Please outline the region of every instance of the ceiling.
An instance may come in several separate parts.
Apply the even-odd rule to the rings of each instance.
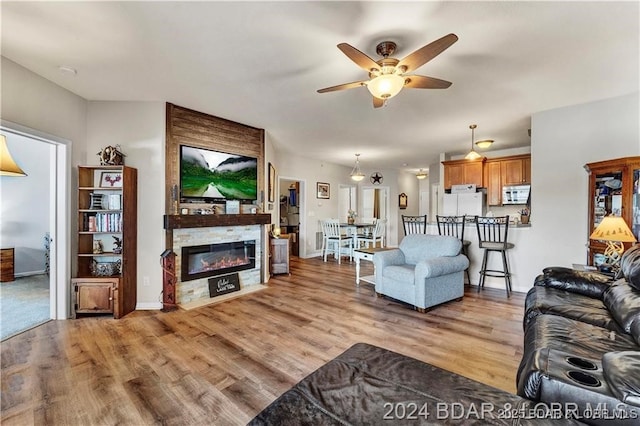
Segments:
[[[639,90],[640,15],[639,2],[392,2],[2,2],[2,55],[88,100],[139,101],[164,101],[264,129],[277,149],[352,167],[356,153],[361,153],[362,170],[383,169],[417,170],[438,162],[439,153],[465,154],[471,146],[470,124],[477,124],[475,139],[494,139],[493,150],[528,146],[532,113],[631,93]],[[453,86],[444,90],[405,89],[384,107],[375,110],[366,87],[318,95],[316,89],[364,79],[368,76],[335,46],[344,41],[377,60],[375,46],[382,40],[397,42],[397,59],[449,33],[455,33],[460,40],[414,73],[451,81]],[[61,72],[60,65],[77,69],[77,75]]]

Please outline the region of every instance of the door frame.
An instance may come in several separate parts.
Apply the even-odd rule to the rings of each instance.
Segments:
[[[70,225],[69,208],[69,186],[71,174],[70,168],[71,160],[71,141],[61,138],[5,120],[0,120],[0,130],[34,140],[52,145],[52,149],[50,157],[50,213],[49,223],[51,241],[50,246],[50,319],[69,319],[70,307],[70,292],[67,283],[69,283],[71,254],[69,236]]]
[[[299,182],[298,206],[299,220],[299,229],[298,242],[299,258],[306,258],[306,231],[307,227],[306,214],[307,207],[306,196],[306,180],[296,177],[278,176],[276,189],[278,196],[277,219],[279,226],[280,216],[280,207],[279,203],[280,189],[280,184],[282,180],[293,181]]]

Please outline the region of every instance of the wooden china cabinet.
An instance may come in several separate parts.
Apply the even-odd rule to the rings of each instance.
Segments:
[[[589,174],[589,224],[587,236],[588,246],[587,261],[589,265],[594,265],[594,254],[603,253],[607,245],[603,242],[591,240],[588,238],[605,216],[610,215],[621,216],[635,235],[636,239],[640,240],[640,156],[615,159],[585,164],[585,168]],[[629,248],[630,244],[625,244],[625,248]]]

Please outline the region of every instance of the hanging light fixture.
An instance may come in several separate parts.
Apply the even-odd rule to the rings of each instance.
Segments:
[[[493,144],[494,141],[492,140],[486,139],[488,140],[483,140],[475,142],[475,145],[479,147],[480,148],[485,149],[489,147]]]
[[[397,74],[381,74],[367,83],[367,88],[374,97],[384,100],[390,99],[399,93],[405,85],[405,79]]]
[[[358,182],[363,180],[365,176],[360,170],[359,159],[360,154],[355,154],[356,156],[356,160],[355,165],[350,175],[352,180]]]
[[[8,148],[5,135],[0,134],[0,175],[7,176],[27,176],[25,172],[16,164],[11,155]]]
[[[477,153],[474,149],[474,130],[477,128],[477,124],[473,124],[468,127],[472,130],[471,143],[471,150],[465,157],[465,159],[470,160],[477,160],[477,159],[481,158],[481,155]]]
[[[427,174],[427,173],[422,170],[424,169],[420,169],[418,173],[417,175],[416,173],[416,178],[420,180],[426,179],[428,175]]]

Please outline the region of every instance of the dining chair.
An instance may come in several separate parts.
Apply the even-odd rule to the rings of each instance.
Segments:
[[[336,219],[329,219],[322,222],[323,236],[323,256],[324,262],[326,262],[328,252],[332,252],[340,265],[344,247],[348,250],[345,255],[348,255],[351,261],[353,257],[353,244],[354,240],[353,236],[342,233],[340,222]]]
[[[363,242],[368,249],[370,242],[374,248],[377,247],[377,243],[379,242],[381,247],[385,246],[384,242],[385,238],[386,224],[386,219],[377,219],[371,233],[361,234],[357,234],[355,242],[355,247],[358,248],[362,247]]]
[[[486,217],[475,216],[476,226],[478,234],[479,248],[484,249],[484,253],[480,273],[480,279],[478,287],[478,293],[484,286],[486,276],[504,278],[508,298],[510,296],[511,290],[511,276],[507,256],[507,251],[516,245],[507,241],[508,236],[509,216],[508,216]],[[497,252],[501,254],[502,262],[502,269],[488,269],[487,263],[490,252]]]
[[[466,217],[465,215],[459,216],[450,216],[436,215],[436,219],[439,235],[447,235],[457,237],[462,243],[461,251],[468,259],[468,249],[471,243],[470,241],[464,239]],[[469,272],[469,266],[465,270],[469,286],[471,284]]]
[[[426,234],[427,215],[418,216],[414,216],[402,215],[403,227],[405,235],[414,234]]]

